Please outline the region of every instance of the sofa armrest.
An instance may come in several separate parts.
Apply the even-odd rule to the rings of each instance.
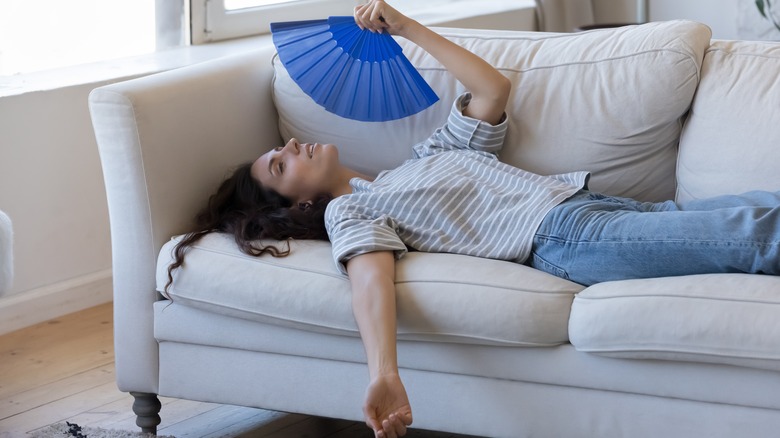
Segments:
[[[158,252],[170,236],[188,231],[194,216],[232,167],[255,158],[280,142],[276,114],[271,95],[273,47],[98,88],[90,94],[89,105],[103,170],[110,217],[113,261],[115,343],[117,382],[121,390],[157,393],[158,357],[157,344],[153,336],[153,302],[161,298],[155,290],[155,268]]]

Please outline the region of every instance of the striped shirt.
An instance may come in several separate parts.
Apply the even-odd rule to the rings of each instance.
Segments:
[[[463,115],[462,111],[471,99],[468,93],[459,97],[454,103],[447,122],[425,141],[413,147],[414,157],[393,170],[381,172],[373,182],[354,177],[350,182],[353,192],[336,198],[328,205],[325,218],[335,260],[341,272],[346,273],[345,263],[353,257],[369,252],[389,250],[399,259],[410,249],[428,252],[453,253],[523,263],[529,255],[534,234],[545,215],[555,206],[575,193],[586,184],[588,172],[578,172],[549,176],[540,176],[500,162],[495,154],[502,148],[507,128],[506,118],[496,126]]]

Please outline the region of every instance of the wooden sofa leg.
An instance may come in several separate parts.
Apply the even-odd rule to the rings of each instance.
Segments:
[[[151,393],[129,392],[134,398],[134,402],[132,408],[137,417],[136,421],[136,425],[140,427],[144,433],[151,433],[156,435],[157,427],[161,422],[159,414],[161,410],[161,404],[156,394]]]

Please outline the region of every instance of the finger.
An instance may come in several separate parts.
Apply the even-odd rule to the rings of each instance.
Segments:
[[[372,7],[371,13],[369,18],[372,24],[378,29],[383,29],[388,26],[382,17],[384,12],[384,11],[380,4],[373,8]]]
[[[370,11],[365,10],[361,13],[358,19],[364,30],[375,31],[375,27],[373,23],[371,22],[370,17]]]
[[[407,429],[406,425],[403,422],[400,417],[395,414],[391,414],[389,418],[394,431],[397,436],[402,436],[406,435]]]
[[[353,16],[355,19],[355,21],[358,26],[362,31],[364,28],[360,20],[360,15],[362,8],[363,5],[358,5],[360,6],[355,6],[353,12]]]
[[[388,419],[387,419],[382,422],[383,427],[382,429],[385,434],[386,438],[397,438],[397,434],[395,433],[395,429],[392,422]]]
[[[366,420],[365,422],[368,427],[372,429],[375,433],[382,430],[382,426],[380,422],[374,417],[367,415],[366,416]]]
[[[362,8],[357,18],[364,29],[367,29],[373,32],[381,32],[384,28],[384,23],[377,18],[381,16],[381,10],[380,6],[373,2],[364,6],[367,7]]]
[[[386,438],[386,435],[380,423],[376,428],[370,425],[369,426],[372,430],[374,433],[375,438]]]
[[[381,16],[383,11],[382,11],[381,7],[377,6],[370,11],[370,16],[369,18],[372,23],[377,24],[381,24],[380,18]]]
[[[408,411],[403,413],[400,416],[403,422],[406,426],[410,426],[413,422],[413,417],[412,412]]]
[[[371,13],[373,8],[370,2],[365,4],[359,5],[355,7],[355,18],[361,23],[363,27],[370,27],[371,21],[370,22]]]
[[[365,5],[360,5],[355,7],[354,17],[357,24],[361,30],[365,30],[369,26],[369,22],[366,18],[367,4],[363,4]]]

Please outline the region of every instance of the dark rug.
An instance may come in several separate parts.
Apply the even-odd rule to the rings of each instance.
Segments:
[[[66,422],[42,428],[28,435],[32,438],[153,438],[156,436],[150,433],[133,432],[92,427],[82,427],[74,423]],[[176,438],[172,436],[167,436],[157,435],[156,438]]]

